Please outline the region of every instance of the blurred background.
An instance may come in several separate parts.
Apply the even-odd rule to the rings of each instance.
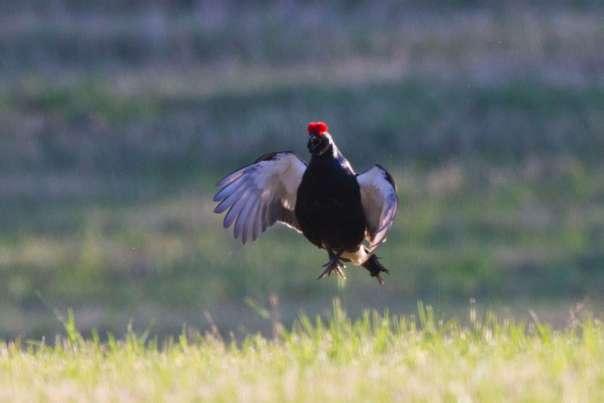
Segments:
[[[598,314],[604,281],[604,5],[601,1],[510,1],[320,1],[118,0],[6,0],[0,2],[0,338],[52,336],[61,329],[60,316],[71,306],[82,330],[125,332],[128,323],[156,334],[178,333],[184,324],[204,330],[212,321],[222,330],[238,334],[265,329],[267,300],[277,301],[282,320],[289,321],[301,310],[311,314],[329,311],[331,298],[338,296],[353,314],[364,308],[387,308],[393,312],[413,312],[418,298],[447,313],[466,308],[470,299],[504,314],[523,316],[531,309],[547,320],[563,324],[570,312],[585,305]],[[359,171],[379,162],[394,173],[402,205],[389,241],[378,253],[391,272],[382,288],[363,270],[349,267],[347,283],[315,280],[327,256],[285,228],[273,228],[254,244],[242,247],[223,228],[210,200],[217,179],[268,151],[291,149],[306,158],[306,122],[327,120],[339,146]]]

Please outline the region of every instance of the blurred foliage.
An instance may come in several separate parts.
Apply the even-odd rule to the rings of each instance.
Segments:
[[[600,296],[604,287],[604,168],[601,160],[604,147],[604,96],[603,9],[597,1],[552,2],[546,11],[535,2],[417,2],[286,2],[118,2],[26,1],[0,4],[0,72],[0,333],[44,332],[43,321],[22,318],[60,304],[91,309],[88,325],[114,326],[116,312],[175,325],[177,311],[232,307],[233,302],[277,293],[307,306],[334,293],[364,303],[380,297],[389,304],[420,296],[427,298]],[[242,249],[222,228],[210,201],[216,179],[269,150],[292,149],[305,157],[305,122],[318,119],[327,120],[339,145],[359,171],[378,161],[392,171],[400,187],[401,206],[398,221],[380,255],[391,273],[382,289],[362,270],[351,269],[345,288],[332,281],[314,281],[325,256],[296,234],[273,228],[255,244]],[[244,314],[233,308],[223,321],[236,325]]]
[[[5,169],[39,170],[49,166],[100,171],[126,169],[131,172],[154,170],[184,172],[194,167],[223,168],[253,160],[261,150],[294,148],[302,152],[304,146],[305,122],[318,117],[327,120],[340,147],[354,160],[366,164],[376,160],[398,164],[409,160],[436,163],[463,158],[486,158],[504,161],[519,161],[534,155],[579,155],[587,161],[598,161],[604,148],[603,126],[604,90],[600,88],[574,88],[550,86],[534,82],[513,82],[497,87],[464,86],[420,80],[341,87],[298,86],[240,93],[235,92],[197,97],[183,95],[179,97],[112,95],[108,85],[86,83],[69,87],[25,89],[11,93],[5,100],[5,107],[16,112],[10,122],[17,129],[28,123],[19,120],[25,115],[41,119],[39,129],[31,134],[31,140],[24,145],[19,131],[3,138],[0,165]],[[20,145],[37,150],[30,155],[18,149]]]

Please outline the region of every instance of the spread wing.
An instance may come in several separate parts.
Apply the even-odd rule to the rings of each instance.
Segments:
[[[290,152],[278,152],[262,156],[253,163],[238,170],[222,179],[217,185],[219,189],[213,200],[218,203],[214,211],[216,214],[226,212],[223,224],[226,229],[234,223],[234,237],[240,239],[244,245],[248,239],[254,240],[269,227],[276,222],[280,222],[300,231],[299,225],[295,217],[294,210],[296,204],[297,190],[307,166],[294,154]]]
[[[368,244],[367,248],[369,252],[373,252],[386,240],[386,236],[394,221],[398,207],[398,197],[396,193],[396,186],[392,177],[385,169],[378,165],[357,176],[357,180],[360,186],[361,194],[361,200],[367,221],[366,240]]]

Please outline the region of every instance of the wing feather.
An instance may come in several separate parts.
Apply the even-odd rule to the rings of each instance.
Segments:
[[[262,214],[262,206],[259,202],[255,210],[254,217],[252,236],[252,241],[255,241],[261,233],[262,227],[261,212]]]
[[[249,224],[249,213],[254,204],[258,200],[250,197],[244,201],[244,205],[237,217],[234,226],[234,232],[237,238],[240,238],[243,244],[245,244],[247,240],[247,228]]]
[[[259,202],[260,204],[260,199],[254,199],[250,204],[250,206],[246,213],[245,222],[245,227],[242,234],[242,241],[244,244],[249,240],[253,239],[253,231],[255,224],[255,220],[257,215],[256,212]]]
[[[213,199],[216,202],[223,200],[229,196],[233,194],[239,189],[241,188],[241,183],[239,182],[233,182],[226,185],[218,192],[216,194]]]
[[[240,186],[234,190],[230,193],[226,194],[223,199],[218,199],[219,203],[214,210],[215,213],[222,213],[234,205],[242,196],[246,189],[244,186]]]
[[[235,200],[233,204],[229,209],[224,219],[223,223],[225,228],[230,227],[241,213],[246,203],[248,195],[251,191],[247,188],[240,196],[237,200]]]
[[[385,169],[378,165],[356,177],[361,189],[361,199],[367,222],[366,236],[367,248],[369,252],[375,251],[386,239],[387,234],[393,224],[398,208],[398,197],[396,191],[396,186],[392,177]]]
[[[217,183],[218,190],[212,199],[218,203],[214,210],[218,214],[226,212],[223,224],[226,229],[234,224],[233,232],[234,236],[245,244],[249,240],[256,240],[259,235],[276,222],[280,222],[300,231],[294,212],[298,188],[307,166],[291,152],[279,152],[262,156],[252,164],[244,167],[228,175]]]

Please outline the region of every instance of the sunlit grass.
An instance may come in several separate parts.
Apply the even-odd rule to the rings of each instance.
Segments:
[[[349,319],[336,300],[329,319],[301,317],[292,328],[287,330],[275,322],[273,338],[250,335],[241,340],[233,340],[215,330],[205,335],[185,330],[181,336],[163,342],[131,331],[122,339],[109,338],[102,342],[96,334],[86,339],[80,335],[71,315],[64,322],[66,336],[53,341],[16,341],[0,345],[0,399],[11,401],[196,401],[552,401],[600,401],[604,396],[604,328],[601,322],[589,318],[575,319],[563,330],[555,330],[535,318],[527,323],[509,321],[477,313],[472,306],[464,322],[438,320],[431,308],[419,304],[417,315],[405,317],[367,311],[357,320]]]

